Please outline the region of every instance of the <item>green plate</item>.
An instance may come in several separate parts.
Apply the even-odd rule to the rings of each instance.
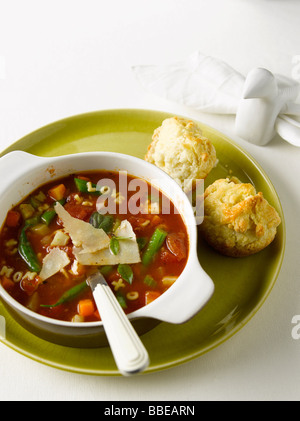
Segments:
[[[273,286],[279,273],[283,258],[285,245],[285,228],[281,205],[275,190],[267,176],[255,161],[244,151],[224,135],[211,128],[199,123],[205,136],[212,140],[217,152],[219,163],[206,180],[207,185],[216,179],[234,175],[244,182],[252,182],[258,191],[262,191],[267,200],[276,208],[282,219],[277,235],[272,244],[263,251],[253,256],[237,259],[222,256],[210,248],[199,238],[199,259],[203,267],[215,282],[215,292],[213,298],[198,315],[184,325],[174,325],[162,323],[141,337],[148,350],[151,362],[145,373],[153,372],[174,366],[200,356],[227,340],[249,321],[265,301]],[[53,123],[34,132],[23,138],[4,151],[2,155],[14,150],[21,150],[41,156],[53,156],[92,151],[111,151],[129,154],[140,158],[144,157],[154,131],[170,114],[155,111],[126,109],[102,111],[75,116]],[[0,301],[0,315],[4,316],[6,324],[6,336],[1,339],[3,343],[24,355],[42,363],[58,368],[79,373],[98,375],[119,375],[109,348],[89,349],[67,348],[44,341],[29,333],[13,320]]]

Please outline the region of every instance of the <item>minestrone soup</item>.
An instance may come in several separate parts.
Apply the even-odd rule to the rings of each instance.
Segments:
[[[86,282],[87,277],[96,271],[101,271],[126,313],[132,312],[150,303],[170,288],[182,272],[187,262],[189,247],[187,231],[182,218],[172,203],[167,197],[144,181],[125,173],[102,171],[93,171],[68,176],[42,186],[8,212],[6,219],[0,234],[0,281],[4,289],[16,300],[34,312],[52,318],[72,322],[88,322],[101,320],[90,289]]]

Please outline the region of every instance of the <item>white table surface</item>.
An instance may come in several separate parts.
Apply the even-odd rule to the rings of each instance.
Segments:
[[[65,372],[28,359],[0,343],[0,400],[96,400],[103,401],[124,400],[170,401],[183,400],[298,400],[300,396],[300,341],[292,338],[292,318],[300,313],[300,273],[299,269],[300,227],[299,220],[300,198],[299,177],[300,149],[292,146],[277,137],[266,147],[255,146],[233,136],[233,118],[201,114],[158,98],[144,91],[136,81],[131,71],[131,65],[142,64],[171,63],[183,59],[196,50],[222,59],[244,74],[254,67],[265,67],[276,73],[300,77],[300,70],[296,63],[300,55],[300,0],[154,0],[147,2],[135,0],[96,0],[8,1],[0,0],[0,146],[1,150],[24,135],[46,124],[64,117],[95,110],[114,108],[143,108],[163,110],[201,120],[228,134],[249,152],[263,167],[271,179],[282,201],[287,225],[287,246],[283,266],[275,286],[262,308],[244,328],[225,343],[198,359],[161,372],[132,378],[112,377],[96,377]]]

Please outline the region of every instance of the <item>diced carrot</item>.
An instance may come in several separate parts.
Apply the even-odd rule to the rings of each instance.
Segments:
[[[150,304],[152,302],[156,299],[161,295],[159,292],[153,291],[147,291],[145,295],[146,301],[146,305]]]
[[[78,304],[78,312],[80,316],[87,317],[93,315],[95,311],[95,307],[93,301],[90,299],[83,299],[85,300],[80,300]]]
[[[21,219],[21,215],[19,212],[12,210],[8,212],[6,221],[6,225],[9,227],[17,227],[19,224]]]
[[[1,283],[4,289],[8,291],[13,288],[14,284],[14,282],[8,278],[4,276],[1,279]]]
[[[85,181],[89,181],[91,180],[87,177],[83,176],[77,176],[77,178]]]
[[[59,184],[61,185],[58,185],[49,190],[48,193],[51,198],[57,201],[64,199],[64,197],[66,193],[66,188],[64,184]]]

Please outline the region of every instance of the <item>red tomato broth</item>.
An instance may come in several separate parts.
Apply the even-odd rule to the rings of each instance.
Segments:
[[[189,248],[187,230],[182,218],[170,200],[164,196],[158,190],[151,187],[151,195],[155,194],[160,201],[169,206],[170,212],[154,214],[140,212],[136,214],[124,213],[124,209],[119,214],[120,204],[116,207],[117,213],[113,216],[121,220],[127,219],[131,224],[137,238],[144,238],[148,242],[157,227],[165,230],[169,235],[151,263],[146,267],[142,263],[131,264],[133,275],[132,285],[125,281],[118,272],[118,266],[113,266],[105,276],[108,283],[116,295],[121,295],[126,303],[124,310],[127,314],[147,305],[147,296],[157,297],[164,293],[170,286],[163,283],[164,276],[177,278],[183,271],[187,261]],[[5,222],[0,233],[0,279],[3,286],[11,296],[23,305],[40,314],[48,317],[65,321],[72,321],[73,317],[78,314],[78,301],[86,299],[93,299],[91,291],[88,287],[72,300],[54,307],[41,307],[41,305],[54,305],[64,293],[85,280],[88,275],[99,269],[94,266],[81,267],[78,274],[70,273],[74,259],[71,240],[67,245],[60,248],[66,252],[71,262],[65,269],[40,284],[38,275],[33,279],[10,282],[6,279],[13,279],[17,272],[25,274],[31,271],[15,248],[19,246],[7,247],[7,241],[14,240],[18,244],[21,230],[24,226],[24,219],[20,218],[20,222],[15,226],[11,226]],[[23,201],[13,208],[13,212],[20,212],[20,204],[30,203],[30,198],[36,197],[42,192],[45,197],[43,207],[53,207],[54,201],[47,193],[62,183],[65,187],[65,200],[64,207],[71,216],[88,222],[92,214],[96,211],[97,195],[89,193],[79,193],[73,179],[79,177],[95,184],[103,178],[112,180],[115,184],[118,192],[121,177],[118,172],[98,171],[92,171],[69,176],[46,184],[37,189]],[[29,241],[41,264],[51,248],[44,240],[53,236],[55,231],[62,229],[62,223],[57,215],[50,224],[44,228],[45,234],[41,235],[30,228],[26,232]],[[99,315],[96,310],[93,315],[84,318],[84,322],[99,321]],[[145,206],[146,202],[149,198],[150,186],[147,182],[149,191],[140,201],[141,207]],[[145,284],[144,280],[147,274],[155,281],[154,285]],[[134,195],[137,191],[127,191],[127,202]],[[138,298],[129,300],[126,295],[132,293]],[[127,184],[137,177],[127,176]],[[120,280],[121,288],[116,284]],[[36,213],[42,213],[37,208]],[[7,269],[13,273],[6,273]]]

